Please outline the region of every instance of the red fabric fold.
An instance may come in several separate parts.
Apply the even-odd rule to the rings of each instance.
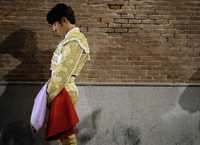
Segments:
[[[70,96],[66,89],[62,89],[58,95],[54,98],[50,105],[49,114],[47,125],[46,134],[46,140],[53,140],[62,139],[66,137],[75,133],[75,127],[79,120],[77,113],[73,104]]]

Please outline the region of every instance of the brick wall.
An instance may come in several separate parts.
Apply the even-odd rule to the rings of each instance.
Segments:
[[[55,38],[52,33],[46,22],[46,14],[50,8],[59,2],[64,2],[72,6],[76,12],[77,20],[77,24],[86,35],[88,39],[91,49],[91,61],[87,64],[78,80],[79,83],[173,83],[199,83],[200,81],[200,21],[200,0],[194,0],[134,0],[75,0],[71,1],[67,0],[55,0],[51,1],[45,0],[31,0],[27,1],[19,0],[0,0],[0,76],[1,80],[14,81],[45,81],[49,76],[49,66],[52,53],[52,49],[59,42],[59,38]]]

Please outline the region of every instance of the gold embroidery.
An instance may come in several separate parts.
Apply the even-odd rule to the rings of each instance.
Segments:
[[[48,87],[47,91],[48,93],[48,102],[52,101],[55,96],[65,87],[71,95],[73,103],[76,103],[77,98],[78,94],[78,90],[75,84],[75,80],[73,79],[75,78],[70,75],[79,75],[80,72],[82,68],[88,59],[89,57],[89,53],[84,53],[82,53],[83,49],[80,45],[78,41],[72,40],[74,41],[69,41],[71,40],[75,38],[75,39],[79,39],[83,44],[87,50],[89,52],[87,41],[83,34],[79,32],[75,31],[76,32],[70,33],[70,35],[59,44],[53,54],[53,56],[51,62],[51,70],[52,72],[51,77],[48,82]]]

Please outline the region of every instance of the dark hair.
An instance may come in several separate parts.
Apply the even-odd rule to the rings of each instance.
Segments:
[[[49,24],[53,24],[54,22],[58,21],[60,22],[62,18],[62,17],[66,17],[71,24],[75,24],[75,17],[73,9],[69,6],[66,5],[62,3],[60,3],[58,4],[49,11],[47,15],[47,20]]]

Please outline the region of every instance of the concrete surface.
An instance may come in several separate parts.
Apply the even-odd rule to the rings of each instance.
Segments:
[[[200,117],[199,113],[200,107],[200,90],[199,86],[111,86],[107,86],[79,86],[80,93],[77,108],[81,122],[78,126],[79,132],[77,136],[79,145],[200,145]],[[29,120],[34,98],[41,85],[32,85],[0,85],[0,117],[0,145],[47,145],[50,143],[44,142],[43,131],[38,134],[33,136],[29,128]],[[55,142],[51,142],[51,144],[58,144]]]

